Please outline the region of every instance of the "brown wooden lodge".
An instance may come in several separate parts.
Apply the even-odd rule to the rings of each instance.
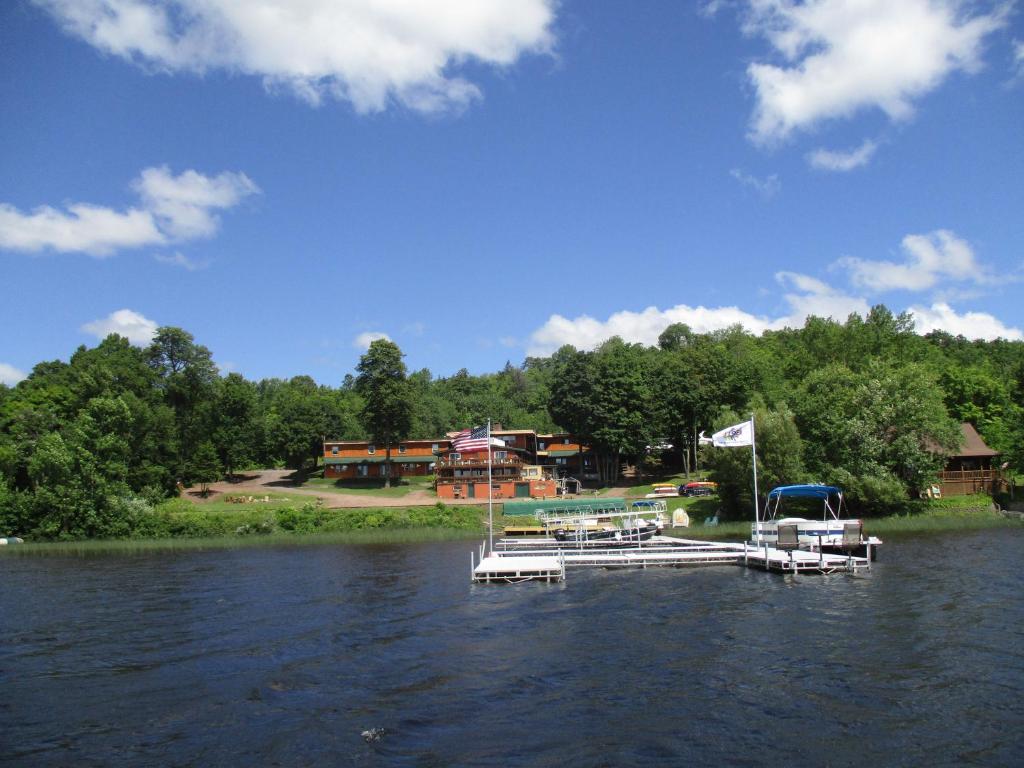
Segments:
[[[596,474],[589,448],[568,433],[538,434],[532,430],[507,430],[493,428],[491,435],[504,441],[505,445],[491,447],[491,492],[494,499],[552,497],[558,494],[559,478],[592,479]],[[434,475],[437,494],[440,499],[488,498],[488,452],[486,448],[469,452],[452,450],[454,432],[444,438],[421,440],[403,440],[391,446],[391,478]],[[386,471],[386,451],[384,446],[367,441],[324,441],[324,477],[330,479],[371,480],[384,478]]]
[[[1002,479],[997,459],[999,453],[987,446],[974,427],[969,423],[961,423],[962,440],[959,450],[947,457],[945,466],[940,475],[940,487],[942,496],[954,496],[981,493],[991,493],[999,488]]]

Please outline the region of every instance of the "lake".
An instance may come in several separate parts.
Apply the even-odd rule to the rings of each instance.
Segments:
[[[1024,531],[1014,529],[897,539],[886,543],[871,574],[786,577],[731,566],[637,571],[570,570],[566,584],[470,585],[470,541],[393,546],[336,545],[69,557],[0,557],[0,764],[43,766],[336,765],[376,766],[885,765],[1021,765],[1024,752]],[[360,735],[366,729],[383,729],[381,740],[368,744]]]

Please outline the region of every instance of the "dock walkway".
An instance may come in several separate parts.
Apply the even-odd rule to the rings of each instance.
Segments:
[[[529,580],[562,581],[568,568],[583,567],[628,568],[740,565],[781,573],[815,573],[856,572],[870,568],[870,558],[783,549],[746,544],[712,542],[657,536],[638,545],[622,546],[608,546],[607,542],[566,543],[548,539],[534,539],[523,542],[507,539],[500,540],[488,556],[481,547],[478,563],[475,554],[471,562],[473,582],[512,582]]]

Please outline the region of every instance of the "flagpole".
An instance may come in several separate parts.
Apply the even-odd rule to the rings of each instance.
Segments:
[[[755,510],[755,530],[757,534],[757,541],[760,542],[761,538],[761,530],[759,524],[760,520],[759,515],[759,508],[756,461],[756,446],[755,423],[754,414],[752,414],[750,419],[751,429],[751,441],[753,469],[754,498]]]
[[[493,494],[492,471],[491,434],[491,422],[488,418],[487,425],[487,436],[486,434],[488,453],[488,513],[489,525],[488,529],[489,535],[489,548],[493,554]]]

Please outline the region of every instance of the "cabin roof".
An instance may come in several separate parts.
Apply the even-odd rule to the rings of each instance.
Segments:
[[[999,452],[994,450],[987,446],[973,425],[969,423],[962,423],[960,426],[963,437],[959,451],[953,454],[954,456],[977,457],[989,457],[999,455]]]

